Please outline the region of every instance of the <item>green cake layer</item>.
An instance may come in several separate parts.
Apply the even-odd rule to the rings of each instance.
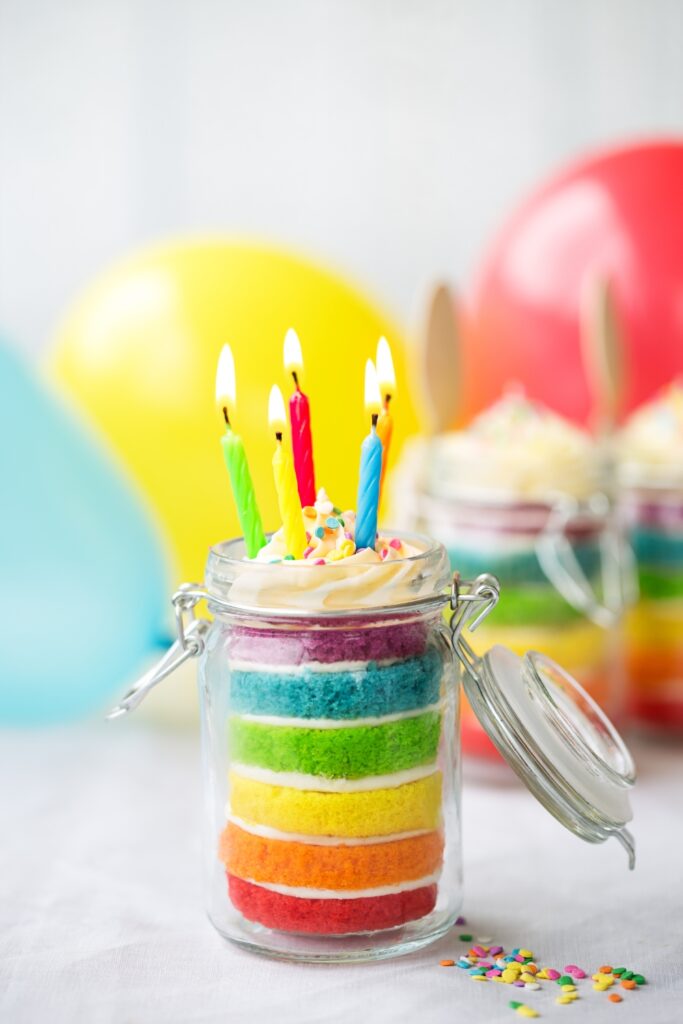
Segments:
[[[671,572],[662,571],[640,566],[638,576],[641,597],[661,600],[683,598],[683,571],[679,568]]]
[[[580,619],[581,614],[564,599],[551,584],[523,587],[501,587],[501,597],[491,617],[491,621],[497,625],[522,626],[536,625],[540,626],[562,624]]]
[[[390,774],[435,761],[440,731],[440,714],[434,711],[403,719],[372,726],[358,726],[339,728],[304,728],[296,726],[265,724],[235,716],[229,721],[229,736],[232,761],[280,772],[294,772],[331,778],[358,779],[369,776]]]

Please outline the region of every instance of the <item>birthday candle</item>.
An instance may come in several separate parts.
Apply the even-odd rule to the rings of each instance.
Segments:
[[[316,499],[316,493],[309,399],[300,388],[300,380],[303,370],[303,359],[299,339],[295,331],[290,328],[286,334],[284,342],[284,360],[286,372],[291,373],[294,383],[295,389],[289,400],[289,406],[293,457],[300,501],[303,506],[312,506]]]
[[[276,446],[272,461],[275,484],[287,552],[296,559],[300,559],[307,545],[306,535],[303,523],[301,503],[299,497],[296,478],[288,448],[283,443],[283,435],[286,415],[282,394],[278,386],[274,385],[271,389],[269,401],[269,422],[275,433]]]
[[[233,431],[230,419],[230,407],[235,407],[235,372],[233,356],[229,345],[224,345],[219,358],[216,377],[216,401],[222,412],[226,427],[225,433],[221,440],[223,455],[227,467],[248,558],[254,558],[266,542],[251,476],[242,439]]]
[[[382,443],[383,448],[382,469],[380,483],[380,499],[383,490],[384,480],[388,462],[389,451],[393,430],[393,419],[390,412],[390,402],[395,393],[396,383],[393,362],[389,345],[385,338],[381,337],[378,342],[376,364],[380,393],[382,400],[382,407],[377,424],[377,433]]]
[[[371,360],[367,360],[365,374],[365,407],[371,418],[371,430],[361,445],[361,455],[355,537],[356,548],[375,548],[382,463],[382,443],[377,433],[377,423],[381,400],[375,367]]]

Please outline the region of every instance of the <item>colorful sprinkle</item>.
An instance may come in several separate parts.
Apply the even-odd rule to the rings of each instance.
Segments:
[[[397,538],[392,538],[389,542],[389,546],[395,550],[401,550],[402,545],[402,541]]]
[[[290,554],[288,554],[284,556],[284,560],[294,560],[294,555]]]
[[[617,993],[613,993],[608,996],[608,998],[611,1002],[616,1003],[622,1002],[622,997]]]
[[[315,529],[315,536],[321,539],[325,536],[325,531],[324,527],[320,526]]]
[[[302,512],[303,510],[303,515],[307,518],[316,518],[317,514],[316,509],[312,506],[304,506]]]
[[[308,558],[309,556],[313,551],[313,547],[309,546],[304,550],[303,555],[304,558]]]
[[[465,917],[461,915],[456,918],[455,925],[458,926],[462,926],[467,923]],[[351,534],[345,534],[347,539],[351,539]]]
[[[463,942],[471,942],[473,938],[474,937],[470,934],[460,934],[459,939]]]
[[[557,979],[557,983],[561,986],[569,985],[573,986],[573,979],[568,975],[563,975]]]
[[[335,530],[339,528],[340,524],[339,520],[335,516],[331,516],[326,519],[326,526],[330,529]]]
[[[455,961],[451,959],[442,959],[440,962],[440,966],[445,967],[451,967],[455,965]]]
[[[321,558],[314,560],[313,565],[317,566],[326,564],[324,558]]]
[[[631,979],[621,980],[621,986],[625,989],[632,990],[636,988],[638,983]]]
[[[646,984],[646,979],[643,975],[639,974],[634,974],[633,979],[638,986]]]

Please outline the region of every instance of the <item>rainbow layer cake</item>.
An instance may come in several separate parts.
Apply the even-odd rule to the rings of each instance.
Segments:
[[[441,807],[441,775],[437,763],[442,717],[442,656],[429,642],[425,622],[397,614],[385,624],[372,617],[314,619],[282,629],[239,624],[233,628],[227,652],[230,672],[230,714],[226,725],[230,755],[228,819],[220,839],[219,854],[226,871],[229,899],[247,920],[278,930],[329,935],[369,932],[396,927],[429,914],[435,907],[443,854]],[[353,514],[344,513],[347,540]],[[392,549],[396,558],[406,555],[397,544]]]
[[[623,429],[619,439],[620,467],[624,509],[637,562],[640,599],[627,617],[626,635],[634,714],[642,721],[680,730],[683,724],[683,381],[673,383],[658,396],[635,412]]]

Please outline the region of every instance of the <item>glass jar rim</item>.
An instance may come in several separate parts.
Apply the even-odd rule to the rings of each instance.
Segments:
[[[377,562],[350,562],[347,558],[321,565],[293,561],[263,562],[245,558],[244,539],[236,538],[213,545],[209,550],[205,574],[205,583],[210,601],[220,611],[292,617],[335,617],[339,615],[364,615],[393,610],[413,610],[425,604],[443,603],[452,576],[447,554],[442,544],[427,536],[401,531],[389,531],[391,535],[420,550],[413,554]]]

